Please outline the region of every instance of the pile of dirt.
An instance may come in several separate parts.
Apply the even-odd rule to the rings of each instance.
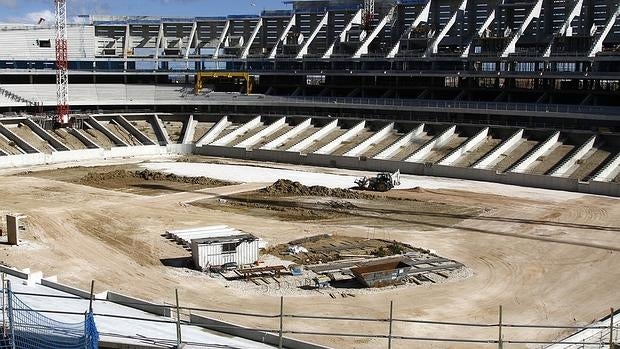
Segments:
[[[329,197],[333,197],[347,199],[373,199],[375,196],[347,189],[342,189],[338,188],[334,189],[322,186],[306,186],[298,182],[284,179],[280,179],[273,184],[260,190],[260,193],[276,196],[308,196]]]
[[[90,172],[79,180],[80,183],[88,185],[113,180],[111,181],[134,179],[149,181],[165,181],[191,184],[209,186],[225,186],[233,183],[205,177],[190,177],[178,176],[174,174],[170,174],[153,171],[147,169],[139,171],[117,170],[106,172]]]

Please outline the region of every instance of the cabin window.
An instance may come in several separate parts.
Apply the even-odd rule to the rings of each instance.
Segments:
[[[45,48],[51,48],[51,40],[37,40],[36,42],[38,47]]]
[[[226,243],[222,245],[222,253],[235,253],[237,245],[234,243]]]

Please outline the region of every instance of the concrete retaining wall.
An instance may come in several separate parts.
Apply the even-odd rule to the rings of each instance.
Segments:
[[[156,135],[163,141],[159,143],[162,145],[167,145],[171,143],[172,143],[170,139],[169,135],[161,119],[158,114],[154,114],[153,117],[155,121],[154,123],[154,127]]]
[[[279,336],[275,334],[257,331],[227,322],[193,314],[190,314],[190,322],[194,325],[202,327],[234,336],[244,338],[255,341],[276,346],[279,344]],[[291,338],[283,337],[283,347],[290,349],[331,349],[331,348]]]
[[[110,291],[107,291],[107,300],[132,308],[144,311],[153,314],[166,317],[171,317],[171,309],[168,307],[163,307],[157,304],[146,301]]]
[[[90,292],[69,286],[53,281],[44,278],[41,281],[41,285],[67,293],[83,298],[90,299]]]
[[[399,170],[404,174],[444,177],[471,180],[500,183],[505,184],[548,189],[587,193],[601,195],[620,196],[620,186],[614,183],[594,182],[586,183],[580,182],[576,179],[519,173],[498,173],[492,170],[477,168],[464,168],[441,165],[433,165],[429,166],[421,163],[376,159],[337,156],[325,154],[311,154],[305,155],[298,152],[263,150],[247,150],[242,148],[220,147],[209,146],[196,148],[196,154],[261,161],[266,161],[326,167],[334,167],[346,169],[363,170],[376,172],[383,171],[394,171]]]

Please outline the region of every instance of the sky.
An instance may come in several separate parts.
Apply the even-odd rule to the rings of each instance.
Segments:
[[[67,0],[68,14],[70,19],[78,15],[90,14],[109,15],[143,15],[169,17],[179,16],[186,17],[219,16],[234,14],[257,14],[266,9],[289,9],[290,5],[282,4],[283,0]],[[0,22],[36,23],[41,17],[49,21],[53,18],[54,8],[54,0],[0,0]]]

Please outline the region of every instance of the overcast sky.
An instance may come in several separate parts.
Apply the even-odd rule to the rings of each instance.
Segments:
[[[67,0],[69,17],[84,14],[117,15],[183,16],[193,17],[202,16],[218,16],[232,14],[257,14],[266,9],[288,9],[291,5],[284,5],[281,0]],[[53,17],[54,5],[54,0],[0,0],[0,21],[7,22],[35,23],[41,18],[49,19]]]

